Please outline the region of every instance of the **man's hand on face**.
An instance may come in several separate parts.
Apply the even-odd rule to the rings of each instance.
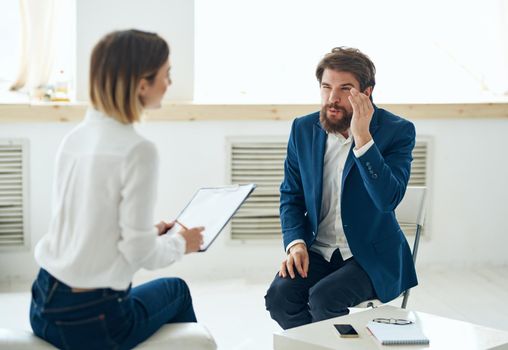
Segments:
[[[303,278],[307,278],[308,271],[309,265],[309,257],[307,249],[305,243],[298,243],[290,248],[286,259],[283,260],[279,273],[279,277],[285,278],[289,274],[292,279],[296,278],[295,277],[295,268],[299,275]]]
[[[348,98],[353,108],[353,114],[351,122],[350,130],[354,138],[355,144],[355,148],[358,149],[367,143],[372,139],[369,129],[370,124],[374,111],[373,106],[369,98],[366,94],[359,92],[357,89],[353,88],[350,90],[351,94]]]

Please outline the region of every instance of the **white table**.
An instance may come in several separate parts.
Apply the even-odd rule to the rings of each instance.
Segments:
[[[414,350],[421,349],[432,350],[436,349],[445,350],[451,350],[455,349],[466,350],[490,349],[494,350],[508,350],[508,332],[424,313],[402,309],[387,305],[343,316],[294,328],[274,334],[274,350],[322,350],[337,349],[366,350],[370,349],[397,350]],[[371,320],[377,317],[410,319],[419,325],[424,333],[430,339],[430,345],[404,345],[384,346],[366,330],[366,324]],[[359,338],[341,338],[332,325],[341,323],[352,324],[359,334]]]

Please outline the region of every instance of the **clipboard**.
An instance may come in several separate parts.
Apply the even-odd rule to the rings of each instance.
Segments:
[[[205,187],[198,189],[194,195],[177,217],[176,219],[188,228],[199,226],[204,226],[203,237],[203,244],[199,251],[203,252],[207,250],[236,212],[254,190],[257,184],[252,184],[215,187]],[[176,223],[166,234],[173,234],[181,230],[182,226]]]

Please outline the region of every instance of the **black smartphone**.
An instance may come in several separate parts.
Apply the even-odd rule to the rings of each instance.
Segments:
[[[341,337],[350,338],[357,337],[359,336],[355,329],[354,329],[352,325],[348,324],[334,324],[334,326],[339,333]]]

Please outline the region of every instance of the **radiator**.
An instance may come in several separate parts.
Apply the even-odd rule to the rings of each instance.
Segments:
[[[27,186],[28,150],[28,140],[20,139],[0,139],[0,249],[4,250],[8,250],[19,247],[28,247],[26,217],[27,219],[27,194],[28,190]]]
[[[279,214],[279,186],[283,179],[283,169],[287,145],[287,137],[255,137],[243,138],[237,137],[228,139],[229,171],[229,180],[234,184],[256,183],[258,187],[233,218],[231,226],[231,239],[236,240],[248,240],[281,238],[281,232]],[[413,153],[413,159],[409,184],[413,186],[428,186],[429,148],[432,138],[418,135]],[[411,225],[400,225],[405,234],[410,236],[415,234],[416,227]]]

